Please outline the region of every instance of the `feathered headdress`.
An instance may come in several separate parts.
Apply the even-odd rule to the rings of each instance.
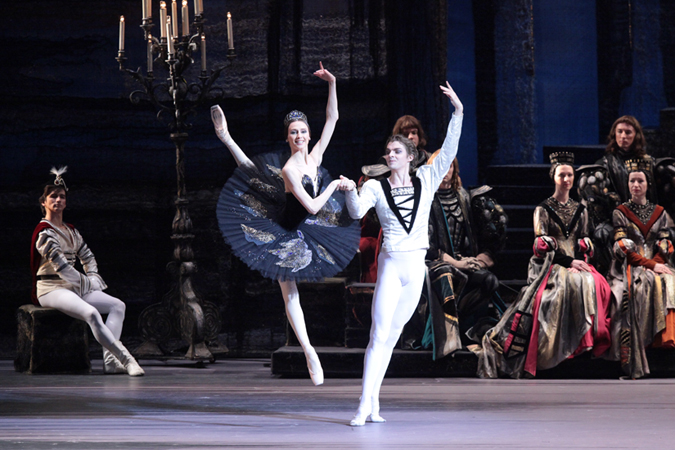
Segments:
[[[67,172],[67,166],[62,166],[58,169],[57,169],[53,166],[50,171],[51,174],[55,175],[55,180],[53,184],[56,186],[63,186],[63,188],[67,191],[69,190],[68,189],[64,180],[62,177],[63,174]]]

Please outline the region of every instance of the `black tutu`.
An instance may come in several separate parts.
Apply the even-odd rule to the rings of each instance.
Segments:
[[[222,189],[217,206],[217,218],[222,234],[234,253],[252,269],[259,271],[263,276],[275,280],[316,281],[335,275],[347,266],[353,258],[359,246],[360,230],[358,223],[350,218],[345,203],[344,193],[336,190],[317,215],[309,215],[294,195],[285,193],[281,170],[288,158],[288,154],[268,153],[252,158],[255,169],[238,167]],[[325,168],[319,167],[317,184],[319,193],[332,181]],[[306,175],[301,182],[312,198],[314,191],[312,180]]]

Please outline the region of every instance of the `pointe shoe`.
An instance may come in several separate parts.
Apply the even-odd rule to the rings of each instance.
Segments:
[[[314,349],[312,349],[306,352],[307,365],[310,377],[314,385],[321,385],[324,381],[324,377],[322,368],[317,354]]]
[[[127,373],[127,371],[120,361],[108,350],[104,348],[103,351],[103,358],[104,366],[103,368],[104,374],[116,374]]]

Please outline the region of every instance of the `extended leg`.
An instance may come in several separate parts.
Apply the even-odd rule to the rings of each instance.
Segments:
[[[310,343],[306,328],[303,311],[300,304],[300,300],[297,285],[294,281],[279,281],[286,308],[286,314],[289,322],[305,354],[311,379],[315,385],[319,385],[323,383],[323,371],[318,356]]]

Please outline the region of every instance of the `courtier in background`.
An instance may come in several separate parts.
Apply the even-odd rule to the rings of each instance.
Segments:
[[[382,230],[375,210],[371,208],[360,221],[361,227],[360,255],[361,261],[361,282],[374,284],[377,280],[377,260],[382,243]],[[397,120],[392,131],[392,135],[402,135],[408,138],[415,146],[417,150],[415,160],[412,164],[413,169],[419,167],[426,163],[430,155],[425,149],[427,142],[427,137],[418,119],[410,115],[404,115]],[[390,171],[388,167],[384,155],[378,159],[377,164],[362,166],[363,175],[358,182],[358,190],[369,179],[379,180],[388,176]]]
[[[626,160],[644,160],[649,163],[650,176],[654,179],[651,171],[654,166],[654,161],[652,157],[646,154],[646,141],[641,125],[635,117],[626,115],[619,118],[614,122],[607,138],[607,145],[604,156],[593,165],[579,167],[579,193],[583,203],[588,208],[591,225],[591,234],[596,246],[596,260],[599,270],[603,273],[607,273],[611,259],[611,251],[613,239],[612,213],[615,208],[630,198],[630,194],[627,187],[628,174],[625,164]],[[648,195],[652,202],[656,202],[656,188],[652,186]]]
[[[386,158],[391,174],[387,179],[367,181],[358,194],[354,182],[347,180],[347,205],[352,218],[357,219],[374,207],[382,225],[383,233],[383,243],[378,258],[378,275],[373,297],[370,341],[365,353],[361,400],[357,412],[349,425],[362,426],[368,420],[375,422],[384,422],[379,413],[379,391],[394,347],[398,340],[404,325],[410,318],[419,300],[425,273],[424,260],[428,246],[428,217],[433,196],[456,155],[461,131],[463,106],[448,83],[447,87],[441,86],[443,93],[449,97],[455,108],[441,152],[432,165],[423,165],[413,176],[411,164],[415,159],[416,148],[410,140],[400,135],[391,136],[387,143]]]
[[[268,153],[249,159],[230,136],[225,117],[219,106],[212,106],[211,111],[217,135],[230,151],[239,166],[225,185],[219,199],[217,213],[220,228],[224,237],[234,253],[252,269],[257,270],[264,276],[278,281],[284,298],[287,317],[305,354],[310,376],[315,385],[323,384],[323,373],[318,356],[311,344],[307,332],[296,282],[301,280],[316,281],[333,276],[346,267],[356,253],[359,241],[359,225],[350,219],[344,205],[344,194],[336,191],[341,180],[331,180],[327,171],[320,166],[338,119],[338,109],[335,77],[322,67],[313,74],[328,83],[329,91],[325,124],[319,140],[309,152],[310,130],[306,116],[298,111],[292,111],[285,117],[286,137],[291,152],[290,157],[277,153]]]
[[[62,177],[68,167],[57,170],[53,167],[51,172],[57,176],[54,184],[46,185],[39,200],[44,217],[33,232],[31,247],[31,266],[33,277],[33,303],[39,306],[54,308],[74,318],[85,321],[89,326],[95,338],[103,348],[104,374],[126,373],[131,376],[141,376],[145,373],[120,340],[126,308],[122,301],[103,292],[108,287],[99,274],[96,259],[78,231],[73,225],[63,222],[63,213],[66,207],[66,185]],[[84,273],[78,271],[75,267],[76,260],[80,260]],[[101,314],[107,314],[107,320],[103,321]]]
[[[550,369],[568,358],[589,350],[596,357],[606,354],[610,347],[609,310],[611,293],[607,280],[588,262],[593,253],[593,245],[588,237],[589,225],[588,215],[584,206],[569,197],[574,178],[574,154],[563,152],[550,154],[551,164],[550,176],[555,182],[555,193],[535,208],[534,217],[535,240],[527,280],[527,284],[496,326],[485,334],[479,361],[478,375],[485,378],[495,378],[501,373],[516,378],[527,376],[534,377],[538,369]]]
[[[419,167],[427,162],[430,155],[426,150],[426,146],[428,142],[427,136],[423,129],[421,122],[415,117],[411,115],[405,115],[397,119],[392,131],[391,135],[403,135],[413,142],[418,152],[415,167]]]
[[[625,162],[629,174],[627,183],[632,197],[613,212],[614,238],[614,259],[608,276],[615,299],[612,311],[612,328],[614,339],[612,347],[612,357],[620,360],[624,372],[634,380],[650,373],[645,351],[645,346],[675,348],[675,278],[673,268],[668,262],[674,250],[667,230],[673,226],[673,221],[666,211],[646,198],[651,182],[648,160],[638,159]]]
[[[498,278],[489,270],[494,266],[496,256],[505,243],[507,219],[502,207],[487,195],[492,188],[483,186],[468,192],[462,186],[457,158],[455,159],[434,196],[429,219],[429,247],[426,257],[429,278],[426,285],[430,293],[425,289],[416,312],[403,331],[403,348],[433,347],[435,360],[472,343],[481,343],[484,333],[496,324],[506,308],[496,292],[499,286]],[[430,157],[428,163],[432,163],[437,156],[438,151]],[[425,325],[431,320],[431,328]]]

